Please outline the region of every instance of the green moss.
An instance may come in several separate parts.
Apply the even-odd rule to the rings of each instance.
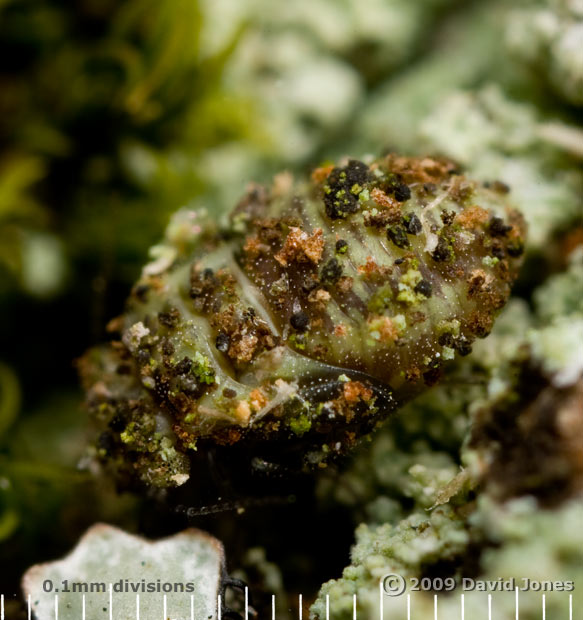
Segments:
[[[358,197],[361,204],[363,204],[370,200],[370,193],[368,189],[363,189],[360,193]]]
[[[124,430],[120,433],[120,438],[122,442],[127,444],[135,442],[135,437],[133,431],[136,425],[134,422],[130,422]]]
[[[399,288],[399,292],[397,296],[397,301],[410,305],[414,305],[426,299],[425,295],[419,293],[414,290],[416,285],[423,279],[422,275],[416,268],[410,268],[406,273],[401,276],[398,287]]]
[[[485,256],[482,260],[483,265],[487,266],[488,267],[494,267],[500,262],[498,257]]]
[[[289,427],[296,435],[300,436],[304,434],[310,430],[312,424],[311,420],[308,415],[302,415],[297,417],[293,418],[289,421]]]
[[[215,383],[216,381],[215,371],[211,364],[210,360],[198,351],[194,354],[193,361],[193,365],[191,371],[196,378],[201,382],[209,385]]]
[[[298,334],[292,333],[294,334],[289,335],[288,340],[287,340],[289,344],[299,350],[303,350],[306,348],[306,344],[304,338],[302,334]]]
[[[390,284],[384,284],[375,291],[368,302],[368,310],[373,313],[378,314],[382,314],[385,309],[389,308],[393,299],[393,292]]]
[[[455,357],[455,353],[454,349],[445,346],[442,350],[442,359],[447,361],[448,360],[453,360]]]
[[[459,320],[455,319],[450,321],[440,321],[437,326],[438,335],[444,334],[446,333],[451,334],[454,336],[458,336],[460,332],[460,324]]]

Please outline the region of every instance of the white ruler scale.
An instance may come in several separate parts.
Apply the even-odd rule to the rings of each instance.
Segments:
[[[188,595],[190,611],[189,617],[176,617],[171,614],[171,607],[172,599],[179,598],[181,594],[177,594],[170,597],[163,595],[160,601],[160,620],[203,620],[195,617],[195,595]],[[402,615],[395,615],[394,604],[391,609],[390,620],[410,620],[415,612],[414,607],[414,600],[408,592],[402,599]],[[485,616],[490,620],[495,619],[496,594],[488,593],[482,593]],[[433,611],[426,619],[413,616],[421,620],[452,620],[439,615],[439,594],[433,594]],[[107,609],[103,608],[104,616],[106,611],[109,620],[115,620],[114,600],[115,596],[110,586],[106,601]],[[59,614],[64,615],[59,607],[59,594],[54,594],[54,605],[50,617],[37,618],[37,620],[59,620]],[[244,610],[242,614],[244,620],[253,620],[249,599],[249,591],[247,586],[244,591]],[[548,594],[540,594],[540,620],[547,620]],[[574,620],[573,597],[572,593],[555,593],[559,595],[568,596],[568,614],[563,620]],[[389,620],[389,616],[385,614],[385,595],[382,589],[379,604],[379,620]],[[460,620],[465,620],[465,613],[467,594],[460,594],[459,616]],[[515,588],[515,620],[520,620],[520,602],[519,589]],[[34,616],[32,596],[28,595],[26,603],[28,620],[33,620]],[[144,611],[140,606],[140,596],[136,594],[135,603],[135,620],[139,620]],[[330,597],[326,594],[325,603],[325,620],[334,620],[330,610]],[[86,594],[79,594],[81,602],[81,620],[86,620]],[[217,599],[217,609],[216,620],[222,620],[223,612],[223,601],[221,595]],[[352,599],[353,620],[358,620],[358,604],[357,595],[353,594]],[[303,603],[303,597],[300,593],[298,600],[298,611],[297,620],[304,620]],[[5,620],[5,602],[7,598],[3,593],[0,597],[0,620]],[[273,593],[271,597],[271,620],[276,620],[276,597]],[[442,596],[451,600],[452,594]],[[528,593],[530,597],[537,593]]]

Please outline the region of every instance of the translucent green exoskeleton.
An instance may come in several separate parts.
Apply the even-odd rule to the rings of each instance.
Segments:
[[[97,453],[121,472],[155,487],[181,486],[193,475],[192,464],[208,447],[267,458],[298,451],[305,464],[323,463],[329,455],[345,451],[406,400],[438,381],[445,362],[470,352],[473,339],[486,336],[509,295],[523,249],[525,228],[521,215],[508,204],[508,189],[500,183],[476,183],[459,174],[454,164],[446,160],[390,155],[367,163],[350,159],[314,171],[310,181],[296,183],[289,174],[278,175],[270,188],[252,186],[222,226],[206,210],[177,212],[130,295],[126,312],[111,324],[119,339],[87,353],[80,363],[90,409],[102,428]]]

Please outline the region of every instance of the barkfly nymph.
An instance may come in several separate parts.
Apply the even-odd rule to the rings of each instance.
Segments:
[[[107,345],[90,350],[80,362],[89,408],[100,430],[94,453],[123,479],[158,488],[178,487],[204,476],[200,467],[210,454],[216,462],[227,461],[233,483],[252,468],[268,470],[283,462],[297,470],[324,467],[331,456],[345,453],[362,437],[410,398],[437,382],[447,361],[470,352],[473,340],[488,335],[496,315],[506,302],[521,259],[526,229],[520,213],[509,205],[506,186],[470,181],[449,161],[437,158],[409,158],[392,154],[366,163],[351,158],[313,171],[310,182],[295,183],[290,174],[277,175],[271,188],[252,186],[222,225],[205,210],[181,210],[173,216],[162,243],[151,249],[152,258],[129,296],[126,312],[109,325],[120,336]]]

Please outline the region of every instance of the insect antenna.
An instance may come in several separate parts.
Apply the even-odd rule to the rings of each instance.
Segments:
[[[233,511],[242,512],[249,508],[278,505],[293,504],[296,500],[295,495],[281,496],[276,495],[263,497],[252,497],[240,498],[233,500],[222,500],[216,503],[203,505],[199,507],[179,505],[174,508],[174,513],[183,514],[188,518]]]

